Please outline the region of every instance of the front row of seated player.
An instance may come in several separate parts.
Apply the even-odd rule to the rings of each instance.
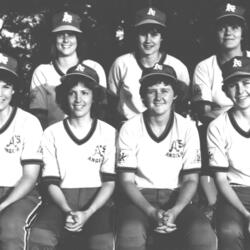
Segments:
[[[145,70],[142,75],[140,93],[142,99],[147,109],[144,113],[133,118],[123,125],[118,135],[113,127],[95,118],[103,97],[103,93],[96,71],[83,64],[79,64],[67,71],[56,91],[57,102],[68,117],[63,120],[48,127],[43,134],[38,120],[28,113],[14,106],[12,102],[18,86],[18,80],[15,60],[4,54],[0,54],[0,141],[1,145],[0,158],[1,163],[0,188],[1,192],[0,215],[0,249],[6,250],[25,249],[41,250],[50,249],[75,249],[108,250],[114,249],[114,238],[117,250],[154,249],[216,250],[219,245],[219,250],[234,249],[244,249],[245,238],[249,233],[249,176],[247,155],[249,136],[250,86],[250,59],[243,57],[234,58],[222,66],[224,80],[223,89],[234,104],[233,108],[213,121],[209,127],[208,136],[208,144],[211,166],[214,170],[220,194],[216,219],[217,238],[208,220],[192,202],[197,189],[200,166],[200,158],[199,137],[195,124],[174,112],[174,103],[181,94],[181,82],[177,79],[175,71],[171,66],[157,64],[154,68]],[[42,176],[39,187],[43,198],[41,207],[36,182],[41,167]],[[111,199],[115,186],[115,179],[117,188],[115,200]]]

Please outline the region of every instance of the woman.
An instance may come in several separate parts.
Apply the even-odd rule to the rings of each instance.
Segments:
[[[48,64],[42,64],[36,68],[33,74],[30,90],[30,109],[40,120],[44,128],[56,122],[61,120],[66,116],[57,104],[55,100],[55,87],[61,84],[60,79],[67,71],[70,68],[82,61],[87,65],[91,67],[97,71],[100,81],[100,85],[106,88],[106,78],[105,73],[101,65],[94,61],[85,58],[86,51],[82,52],[81,50],[82,36],[82,32],[80,28],[81,20],[78,15],[69,11],[66,11],[55,14],[52,20],[52,51],[53,52],[52,61]]]
[[[140,94],[147,110],[143,113],[125,122],[121,128],[118,139],[118,159],[117,170],[120,186],[120,195],[118,196],[117,249],[122,250],[136,249],[141,250],[149,249],[149,240],[153,241],[152,249],[173,249],[178,248],[188,250],[216,250],[216,237],[207,219],[191,202],[198,186],[198,174],[200,167],[200,154],[198,133],[195,124],[174,112],[174,103],[180,95],[180,83],[177,79],[175,71],[171,66],[155,64],[155,67],[144,71],[141,80]]]
[[[232,101],[233,105],[231,109],[221,115],[211,122],[208,128],[208,133],[207,137],[209,153],[209,165],[215,174],[215,178],[219,193],[218,202],[216,212],[216,226],[220,250],[246,250],[250,248],[249,240],[250,224],[250,205],[249,201],[250,187],[249,147],[250,145],[250,87],[250,58],[244,57],[235,57],[222,65],[223,83],[223,90],[227,96]]]
[[[44,158],[44,168],[42,176],[43,189],[47,197],[47,201],[43,206],[36,222],[31,229],[30,236],[30,249],[75,249],[74,247],[80,246],[85,249],[113,249],[113,238],[111,218],[112,218],[112,207],[109,201],[114,189],[115,144],[115,129],[106,123],[96,119],[96,112],[99,108],[98,106],[102,99],[98,77],[97,73],[91,68],[84,64],[80,64],[70,69],[62,79],[62,84],[56,88],[56,99],[59,105],[68,117],[61,121],[50,126],[45,130],[42,143]],[[72,241],[68,240],[73,237]]]
[[[17,61],[13,58],[3,53],[0,53],[0,250],[24,249],[26,244],[25,240],[28,233],[28,227],[33,219],[40,202],[38,193],[35,188],[36,183],[42,163],[42,157],[40,147],[40,140],[42,136],[42,128],[37,118],[14,105],[15,100],[15,95],[18,90],[18,86]]]
[[[213,206],[216,202],[216,197],[217,193],[213,178],[211,178],[208,167],[208,156],[206,146],[206,134],[208,123],[222,113],[231,108],[233,103],[225,94],[222,90],[222,82],[223,80],[221,70],[221,65],[235,56],[241,56],[243,55],[250,56],[249,51],[245,51],[242,46],[242,42],[245,40],[247,25],[245,15],[245,10],[242,6],[229,3],[225,3],[219,7],[216,11],[215,19],[216,39],[218,47],[217,53],[202,61],[196,66],[193,77],[193,103],[194,111],[198,116],[198,121],[202,123],[202,126],[199,126],[199,130],[201,139],[203,164],[202,165],[203,170],[201,180],[201,184],[205,193],[205,198],[208,205],[208,212],[213,210]]]
[[[118,97],[118,111],[123,120],[129,119],[140,113],[144,112],[146,108],[141,99],[139,92],[140,85],[139,80],[141,77],[142,71],[147,68],[152,68],[156,63],[172,65],[175,68],[178,78],[184,82],[183,88],[188,87],[190,80],[188,71],[185,65],[179,60],[165,52],[163,48],[163,43],[165,39],[166,25],[166,15],[161,11],[153,7],[149,7],[138,11],[135,17],[134,30],[136,41],[136,47],[135,51],[121,56],[116,59],[110,69],[108,80],[108,88],[114,95]],[[185,107],[185,103],[183,99],[181,104],[177,105],[178,110],[183,111],[183,107]]]

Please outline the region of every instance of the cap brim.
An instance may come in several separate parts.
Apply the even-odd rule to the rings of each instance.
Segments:
[[[216,20],[217,21],[219,21],[225,18],[229,18],[232,17],[237,18],[245,22],[246,20],[244,17],[239,15],[230,13],[231,14],[225,14],[217,17]]]
[[[144,76],[140,79],[141,84],[142,83],[147,80],[153,77],[159,76],[157,77],[163,77],[167,79],[172,79],[170,80],[178,81],[178,80],[169,74],[161,73],[155,72],[157,73],[151,73]]]
[[[0,67],[0,71],[3,71],[10,74],[12,76],[16,78],[18,78],[18,74],[14,71],[13,71],[8,68],[1,65]]]
[[[163,27],[166,27],[166,24],[159,22],[155,20],[149,19],[145,19],[147,20],[144,20],[140,22],[135,24],[134,27],[136,27],[147,24],[155,24],[159,25]]]
[[[61,77],[61,81],[65,81],[64,80],[69,78],[73,76],[77,76],[81,77],[85,79],[88,79],[92,81],[98,86],[100,86],[96,80],[92,77],[88,75],[80,73],[70,73],[68,74],[67,74]]]
[[[223,83],[228,82],[228,80],[229,80],[235,77],[238,77],[243,76],[241,77],[249,76],[250,78],[250,72],[246,72],[238,71],[234,73],[233,73],[230,75],[223,79]]]
[[[72,31],[80,33],[81,33],[83,32],[79,29],[73,26],[69,25],[61,25],[63,26],[59,26],[52,30],[52,32],[68,31]]]

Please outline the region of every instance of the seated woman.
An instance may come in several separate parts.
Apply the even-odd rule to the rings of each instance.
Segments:
[[[222,66],[223,82],[223,90],[233,103],[233,107],[229,110],[218,117],[209,125],[207,138],[209,153],[209,164],[211,169],[215,174],[215,178],[219,193],[218,203],[215,216],[218,236],[219,250],[245,250],[250,249],[250,244],[246,245],[247,240],[249,240],[250,224],[250,175],[249,156],[248,158],[250,143],[250,58],[244,57],[234,57]]]
[[[28,227],[34,216],[40,203],[39,195],[35,188],[36,183],[42,163],[42,156],[40,148],[40,144],[43,131],[38,119],[15,105],[15,98],[18,91],[18,86],[19,82],[17,71],[17,61],[13,58],[3,53],[0,53],[0,250],[23,250],[26,244],[25,240],[28,233]]]
[[[36,221],[31,229],[30,236],[30,249],[75,249],[79,246],[83,249],[113,250],[113,237],[111,220],[112,214],[112,203],[110,199],[114,189],[115,184],[114,180],[115,174],[115,140],[116,132],[114,128],[102,121],[95,118],[98,107],[103,98],[101,89],[96,71],[84,64],[80,64],[70,69],[62,79],[62,84],[56,88],[56,99],[61,108],[69,117],[50,126],[45,130],[42,142],[44,165],[42,176],[43,189],[48,198],[43,205]]]
[[[191,202],[198,186],[198,173],[201,167],[199,138],[195,123],[174,112],[174,103],[181,94],[180,89],[181,83],[177,79],[175,71],[171,66],[157,64],[153,67],[144,71],[141,80],[140,94],[147,110],[143,113],[127,121],[121,128],[118,140],[118,160],[117,169],[120,187],[120,193],[118,200],[117,250],[130,250],[135,249],[140,250],[149,249],[149,239],[153,239],[153,249],[168,249],[173,250],[175,246],[187,250],[216,250],[216,236],[211,228],[208,220]]]

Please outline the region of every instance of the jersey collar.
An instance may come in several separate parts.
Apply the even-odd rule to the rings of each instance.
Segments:
[[[92,123],[91,127],[88,133],[84,138],[80,139],[79,139],[75,136],[71,130],[69,125],[68,122],[68,118],[66,118],[63,120],[63,124],[66,131],[69,136],[76,144],[81,145],[88,141],[90,139],[94,132],[96,128],[97,124],[97,119],[94,119]]]
[[[0,134],[1,134],[5,131],[6,131],[8,127],[9,127],[15,116],[17,111],[17,107],[13,107],[13,108],[8,119],[4,125],[3,125],[1,129],[0,127]]]
[[[146,118],[147,114],[146,110],[143,114],[143,118],[145,126],[149,136],[151,137],[151,139],[158,143],[159,143],[165,139],[168,135],[173,125],[174,119],[174,112],[171,112],[169,121],[167,123],[165,129],[162,134],[158,137],[154,134]]]
[[[228,112],[228,115],[231,123],[234,128],[238,133],[244,137],[249,138],[250,138],[250,130],[246,132],[247,131],[242,130],[240,126],[238,124],[233,115],[232,109],[231,108]]]

